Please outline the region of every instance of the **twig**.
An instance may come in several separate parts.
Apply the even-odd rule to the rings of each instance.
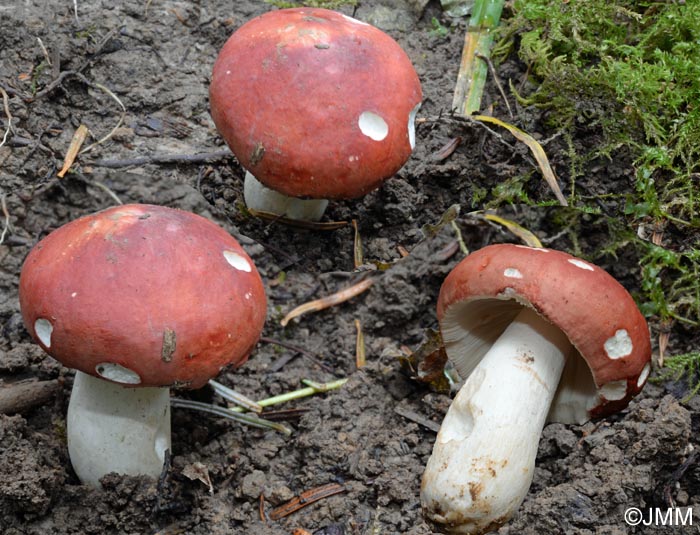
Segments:
[[[103,91],[117,102],[121,109],[122,113],[117,123],[107,135],[83,149],[80,153],[81,154],[88,152],[97,146],[103,143],[112,137],[117,130],[122,124],[126,115],[126,108],[118,97],[108,88],[104,85],[87,80],[82,74],[78,76],[87,84]]]
[[[277,345],[291,350],[301,354],[306,355],[310,357],[315,360],[318,358],[313,354],[305,349],[301,347],[282,340],[279,340],[268,337],[262,337],[258,340],[263,343],[267,343]]]
[[[60,384],[58,380],[51,380],[47,381],[24,381],[0,387],[0,414],[18,414],[45,403],[55,396],[60,389]]]
[[[117,205],[123,205],[122,201],[111,189],[101,182],[84,179],[86,183],[95,187],[103,191],[114,200]]]
[[[44,45],[44,44],[40,37],[36,37],[39,45],[46,60],[48,66],[52,67],[52,62],[49,55],[48,51]]]
[[[90,161],[89,164],[96,167],[119,168],[145,165],[150,164],[187,163],[199,163],[210,162],[214,160],[229,158],[233,156],[229,150],[219,151],[190,154],[155,154],[148,156],[138,157],[127,159],[105,159]]]
[[[336,483],[331,483],[306,491],[284,504],[272,510],[269,515],[270,520],[278,520],[287,516],[315,502],[346,491],[345,487]]]
[[[308,312],[316,312],[342,303],[362,293],[370,288],[375,281],[371,278],[365,278],[365,279],[347,288],[323,298],[305,303],[295,308],[286,315],[280,322],[283,327],[287,325],[291,320]]]
[[[269,371],[274,372],[280,371],[283,367],[298,355],[300,355],[310,361],[316,366],[329,373],[334,373],[334,369],[320,360],[319,358],[310,352],[300,347],[282,341],[278,341],[270,338],[261,337],[260,342],[264,342],[282,346],[293,351],[294,353],[279,358],[270,366]]]
[[[440,425],[437,423],[422,416],[415,412],[400,405],[397,405],[394,410],[394,412],[401,416],[418,424],[436,433],[438,433],[440,429]]]
[[[501,95],[503,99],[507,109],[510,117],[513,119],[514,115],[510,106],[509,102],[496,71],[495,67],[490,57],[477,53],[476,56],[481,60],[486,62],[488,66],[492,76],[497,88]]]
[[[60,85],[63,81],[65,79],[72,76],[83,76],[78,72],[70,70],[66,71],[63,71],[51,82],[43,89],[32,96],[28,97],[31,100],[35,100],[44,97],[50,93]]]
[[[7,93],[4,89],[0,87],[0,94],[2,94],[3,104],[4,111],[7,118],[8,123],[7,127],[3,136],[2,142],[0,142],[0,148],[5,144],[10,133],[14,134],[14,128],[12,125],[12,120],[13,118],[9,108],[9,97]]]
[[[674,472],[664,484],[662,492],[664,500],[669,508],[677,507],[671,495],[672,490],[680,480],[691,465],[695,462],[698,455],[698,451],[694,449],[685,460]]]
[[[285,409],[265,411],[262,413],[267,420],[274,421],[284,421],[297,420],[304,414],[309,411],[309,409],[303,408],[294,408],[290,409]]]
[[[12,225],[10,222],[10,213],[7,209],[7,196],[3,193],[0,197],[0,205],[2,208],[2,214],[4,218],[4,223],[2,227],[2,233],[0,233],[0,245],[4,242],[8,232],[12,232]]]
[[[446,159],[452,155],[462,141],[462,137],[458,136],[453,138],[449,141],[440,149],[431,155],[431,158],[436,161],[442,161]]]

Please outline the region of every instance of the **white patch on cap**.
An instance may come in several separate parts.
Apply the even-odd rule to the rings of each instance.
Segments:
[[[610,382],[602,386],[599,390],[599,394],[604,398],[609,401],[615,401],[623,399],[627,393],[627,380],[619,380]]]
[[[388,134],[389,130],[388,125],[382,117],[370,111],[362,112],[358,120],[358,125],[362,133],[375,141],[382,141]]]
[[[568,259],[567,261],[573,265],[577,267],[585,270],[594,271],[593,267],[587,263],[581,260],[577,259]]]
[[[366,23],[357,19],[356,19],[344,14],[341,15],[349,22],[362,25],[368,25],[368,23]]]
[[[250,272],[253,270],[248,260],[238,253],[233,251],[225,250],[223,254],[227,262],[236,269],[241,271]]]
[[[348,159],[350,162],[359,161],[359,156],[355,155],[350,155]]]
[[[419,102],[411,111],[409,115],[408,126],[408,131],[409,143],[412,151],[415,147],[415,119],[418,112],[420,108],[422,103]]]
[[[499,298],[508,299],[512,299],[517,298],[518,295],[514,288],[510,287],[506,287],[498,295]]]
[[[644,367],[638,378],[637,382],[637,386],[638,388],[642,387],[648,378],[650,373],[651,369],[650,363],[646,363]]]
[[[53,327],[50,321],[43,318],[40,318],[35,321],[34,328],[36,336],[38,337],[40,341],[45,347],[50,348],[51,346],[51,338]]]
[[[95,370],[98,375],[106,379],[117,383],[133,385],[140,384],[141,380],[140,376],[135,372],[127,368],[115,363],[101,363],[95,366]]]
[[[616,331],[615,335],[604,342],[604,349],[610,359],[618,359],[630,355],[633,350],[633,343],[628,333],[624,328]]]
[[[71,294],[71,298],[75,298],[77,296],[77,292],[72,292]]]
[[[522,279],[523,275],[518,269],[514,268],[508,268],[504,270],[504,276],[509,278],[513,278]]]

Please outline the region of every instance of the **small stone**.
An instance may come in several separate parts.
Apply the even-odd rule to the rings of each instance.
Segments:
[[[244,477],[240,487],[241,494],[246,498],[253,500],[258,499],[260,495],[264,493],[264,489],[266,481],[265,473],[259,470],[255,470]]]

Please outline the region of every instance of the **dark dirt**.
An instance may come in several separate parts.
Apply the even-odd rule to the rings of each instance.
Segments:
[[[399,414],[412,414],[439,424],[450,400],[409,379],[399,369],[401,346],[418,347],[427,328],[436,328],[435,305],[441,281],[461,257],[449,224],[429,239],[420,230],[425,223],[435,223],[450,205],[462,205],[459,227],[469,249],[515,237],[466,212],[485,206],[495,185],[517,178],[533,200],[552,197],[525,149],[506,134],[495,135],[478,126],[441,116],[450,106],[462,46],[463,24],[444,37],[431,33],[431,17],[442,17],[437,2],[361,1],[354,16],[384,28],[406,48],[422,80],[425,97],[414,156],[398,175],[362,200],[331,203],[326,220],[357,220],[367,262],[392,263],[369,291],[347,303],[279,326],[282,315],[298,304],[336,291],[364,275],[353,272],[353,232],[350,226],[334,231],[301,230],[250,218],[240,211],[243,173],[232,157],[206,162],[105,167],[105,161],[166,154],[187,155],[224,149],[208,114],[207,83],[218,48],[247,19],[272,8],[262,1],[214,2],[77,2],[78,21],[71,2],[25,1],[0,5],[0,83],[6,92],[14,130],[0,149],[0,187],[10,224],[0,246],[0,380],[7,384],[26,379],[61,380],[59,395],[20,415],[0,416],[0,532],[7,535],[89,533],[140,534],[291,534],[296,527],[320,534],[431,533],[421,517],[419,498],[420,478],[434,441],[434,431]],[[172,470],[160,484],[148,478],[106,476],[102,491],[81,486],[71,468],[65,441],[65,416],[73,374],[43,354],[23,328],[16,290],[22,261],[33,244],[51,230],[79,216],[115,204],[110,192],[122,201],[153,203],[187,209],[214,219],[237,237],[253,258],[268,287],[269,313],[264,336],[304,348],[304,355],[271,343],[260,343],[244,368],[223,373],[218,380],[258,399],[300,388],[303,377],[320,381],[349,377],[343,389],[291,404],[307,412],[289,424],[295,430],[290,438],[178,409],[174,410]],[[689,533],[692,527],[628,527],[623,516],[628,507],[696,506],[695,524],[700,523],[700,464],[694,463],[700,401],[683,402],[683,384],[652,384],[619,416],[581,426],[548,425],[542,437],[534,483],[518,514],[499,534],[572,534]],[[576,217],[564,209],[514,207],[498,212],[537,233],[548,245],[591,257],[607,231],[600,218]],[[278,521],[260,521],[259,498],[263,494],[267,510],[308,489],[336,481],[346,490]],[[123,124],[106,142],[81,156],[73,171],[60,181],[55,175],[77,126],[87,124],[93,142],[109,134],[120,118],[120,106],[102,87],[109,88],[127,108]],[[631,170],[622,154],[614,165],[590,165],[588,193],[629,189]],[[592,258],[634,290],[638,267],[631,251],[616,258]],[[542,140],[550,136],[536,110],[519,109],[512,98],[520,126]],[[563,142],[556,138],[545,146],[567,192],[567,160]],[[498,69],[501,77],[522,88],[526,68],[513,58]],[[355,319],[362,320],[368,364],[358,371],[355,365]],[[489,86],[484,105],[495,115],[509,120],[495,88]],[[439,162],[431,156],[458,134],[464,141],[450,158]],[[195,462],[205,465],[214,489],[186,476]],[[672,346],[688,347],[693,333],[679,331],[672,336]],[[177,394],[222,403],[207,391]],[[586,145],[589,131],[574,142]],[[401,260],[399,245],[411,252]],[[39,37],[52,61],[48,66]]]

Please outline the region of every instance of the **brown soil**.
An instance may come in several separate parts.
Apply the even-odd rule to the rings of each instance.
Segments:
[[[369,291],[347,303],[279,326],[282,315],[298,304],[328,294],[359,279],[353,268],[353,229],[348,226],[336,231],[303,230],[250,218],[241,211],[242,170],[231,156],[208,162],[149,163],[113,168],[104,162],[166,154],[187,155],[224,149],[208,113],[207,83],[216,53],[235,27],[272,7],[256,0],[196,2],[77,2],[78,21],[71,2],[29,0],[0,8],[0,83],[7,93],[14,131],[0,150],[0,186],[10,225],[0,247],[0,379],[7,384],[27,379],[61,381],[37,406],[18,415],[0,416],[0,533],[7,534],[290,534],[296,527],[320,534],[432,533],[420,515],[420,479],[436,434],[419,420],[439,423],[451,399],[409,379],[399,368],[400,346],[419,347],[427,328],[436,328],[435,304],[441,281],[461,257],[450,224],[426,239],[421,226],[437,222],[450,205],[462,205],[459,227],[470,250],[497,241],[516,241],[507,231],[465,214],[485,206],[493,187],[517,176],[532,199],[552,198],[525,149],[505,133],[494,134],[479,126],[446,118],[462,47],[463,24],[444,37],[432,33],[431,17],[441,15],[437,2],[398,1],[361,2],[354,15],[379,26],[396,38],[410,55],[422,80],[425,97],[414,156],[398,175],[362,200],[331,203],[326,220],[357,220],[369,269],[391,263]],[[65,416],[73,374],[42,353],[23,328],[16,294],[21,263],[37,239],[71,219],[115,204],[114,194],[123,202],[155,203],[190,210],[216,220],[238,238],[255,261],[268,289],[269,313],[264,336],[303,348],[302,354],[269,342],[260,344],[244,368],[224,372],[218,380],[256,399],[297,389],[303,377],[323,382],[342,377],[350,378],[342,389],[291,404],[306,411],[291,423],[292,437],[251,429],[197,413],[174,409],[172,469],[160,484],[151,479],[107,475],[102,491],[81,486],[70,466],[65,439]],[[682,403],[683,384],[651,383],[626,411],[612,418],[579,426],[548,425],[542,437],[534,482],[520,512],[498,533],[605,534],[646,533],[690,533],[691,528],[629,527],[624,520],[625,509],[695,505],[700,501],[700,470],[691,453],[697,435],[699,400]],[[599,218],[576,219],[579,241],[559,232],[574,216],[565,210],[514,207],[499,212],[539,234],[550,246],[590,256],[607,231]],[[100,87],[109,88],[127,108],[123,124],[108,140],[83,156],[64,180],[55,175],[77,126],[88,125],[92,142],[110,133],[122,114],[118,103]],[[305,490],[335,482],[346,489],[278,521],[260,520],[259,499],[262,494],[267,511]],[[626,191],[631,173],[623,154],[612,165],[590,167],[588,190]],[[616,258],[592,258],[634,290],[638,267],[632,253]],[[513,99],[518,125],[542,139],[550,136],[535,110],[518,109]],[[556,138],[545,146],[567,192],[567,163],[564,144]],[[368,364],[358,371],[355,365],[355,319],[362,320]],[[520,86],[526,69],[514,59],[499,67],[499,76]],[[495,88],[489,87],[484,104],[505,120],[508,116]],[[196,462],[205,465],[214,489],[186,476]],[[463,139],[453,156],[439,161],[432,155],[457,135]],[[691,344],[693,333],[675,332],[672,343],[683,349]],[[222,403],[204,391],[177,394]],[[401,260],[399,245],[411,253]],[[48,66],[39,37],[52,61]]]

